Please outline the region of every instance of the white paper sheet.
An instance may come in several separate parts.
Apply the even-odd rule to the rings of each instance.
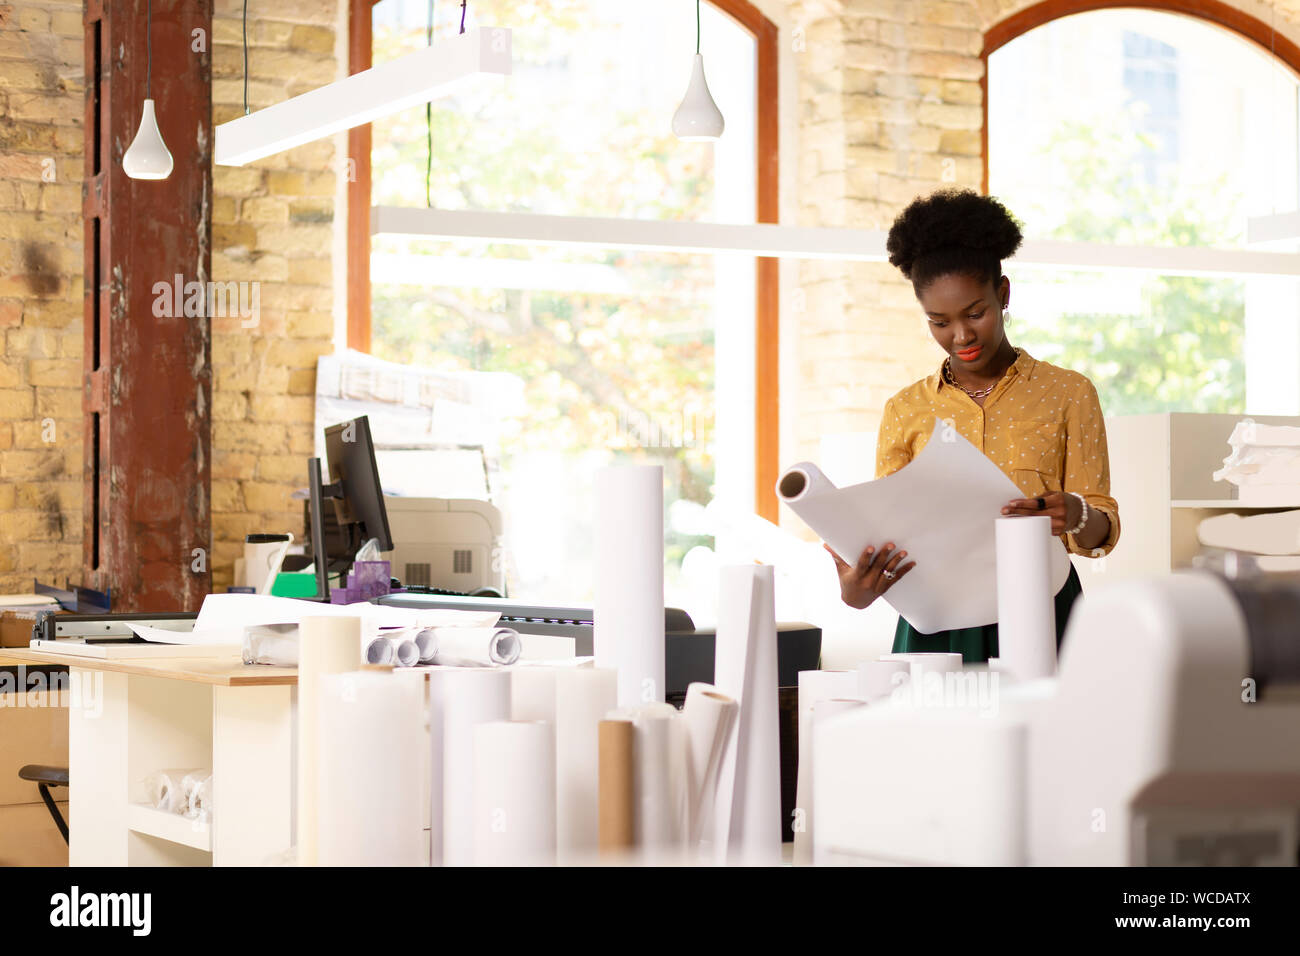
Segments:
[[[236,593],[232,594],[210,594],[205,598],[195,623],[195,632],[227,631],[235,634],[234,643],[240,643],[244,626],[300,623],[304,616],[360,617],[363,622],[363,634],[372,637],[379,627],[472,627],[494,625],[500,618],[499,612],[401,607],[360,602],[349,605],[324,604],[291,598]],[[232,642],[228,636],[224,643]]]
[[[232,641],[230,631],[221,629],[184,631],[172,630],[135,622],[126,622],[129,629],[135,634],[145,640],[150,642],[182,645],[222,645],[239,644],[239,639]]]
[[[883,599],[922,634],[998,622],[994,525],[1007,501],[1026,496],[997,466],[954,429],[936,418],[932,435],[920,454],[897,472],[877,480],[838,489],[813,464],[805,462],[788,468],[777,484],[778,495],[844,560],[853,564],[868,544],[878,548],[891,541],[909,553],[902,563],[916,562],[916,566],[888,590]],[[1070,561],[1060,538],[1053,538],[1050,554],[1052,593],[1057,593],[1068,578]]]

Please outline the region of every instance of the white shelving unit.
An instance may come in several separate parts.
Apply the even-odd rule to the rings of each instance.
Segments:
[[[1119,544],[1104,560],[1076,559],[1085,590],[1141,575],[1158,574],[1188,567],[1200,548],[1195,529],[1204,518],[1228,512],[1252,514],[1291,509],[1282,505],[1266,507],[1245,505],[1234,499],[1236,487],[1227,482],[1216,482],[1211,477],[1231,451],[1227,440],[1237,422],[1248,417],[1261,424],[1300,426],[1300,417],[1226,414],[1168,413],[1148,415],[1108,417],[1106,423],[1113,494],[1119,506],[1122,530]],[[1300,508],[1299,494],[1292,508]]]

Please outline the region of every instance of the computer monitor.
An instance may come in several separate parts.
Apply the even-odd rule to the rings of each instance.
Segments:
[[[393,545],[377,467],[368,416],[361,417],[325,428],[326,452],[330,482],[323,484],[320,459],[309,459],[309,479],[313,554],[317,579],[317,600],[329,599],[329,559],[325,545],[323,508],[325,498],[333,499],[338,524],[349,536],[348,554],[339,557],[352,558],[362,543],[376,537],[380,551],[392,551]]]

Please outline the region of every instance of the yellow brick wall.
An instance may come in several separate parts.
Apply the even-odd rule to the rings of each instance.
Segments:
[[[260,322],[247,330],[239,318],[214,319],[212,349],[214,373],[212,503],[214,588],[229,587],[246,532],[289,530],[302,539],[302,504],[288,496],[306,483],[306,459],[313,451],[315,361],[332,350],[334,204],[338,159],[333,140],[322,140],[244,167],[214,167],[213,280],[260,282]],[[335,80],[342,73],[335,52],[336,0],[280,0],[263,6],[249,25],[249,105],[254,111]],[[213,55],[214,124],[242,115],[243,82],[241,0],[216,0]]]
[[[84,93],[84,54],[81,0],[25,0],[0,4],[0,593],[31,589],[33,577],[49,582],[80,578],[82,527],[83,240],[81,211]],[[315,357],[332,350],[334,145],[326,140],[241,169],[214,169],[212,279],[260,282],[260,323],[244,330],[238,317],[213,319],[214,390],[212,488],[214,586],[227,587],[246,531],[278,529],[302,533],[301,507],[288,494],[305,483],[305,460],[312,448]],[[250,28],[250,100],[254,110],[336,79],[335,30],[341,0],[278,0],[255,12]],[[214,121],[220,123],[242,112],[241,0],[218,0],[213,32]]]
[[[82,462],[81,405],[83,290],[81,196],[83,161],[84,59],[80,0],[56,0],[42,3],[0,3],[0,592],[31,591],[34,576],[49,582],[80,573],[82,533]]]

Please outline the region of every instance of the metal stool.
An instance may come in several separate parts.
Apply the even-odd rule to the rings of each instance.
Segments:
[[[69,770],[65,767],[55,767],[40,765],[26,765],[19,770],[20,779],[36,782],[42,799],[53,819],[65,843],[69,843],[69,831],[66,823],[49,791],[49,787],[58,786],[68,787],[69,783]]]

